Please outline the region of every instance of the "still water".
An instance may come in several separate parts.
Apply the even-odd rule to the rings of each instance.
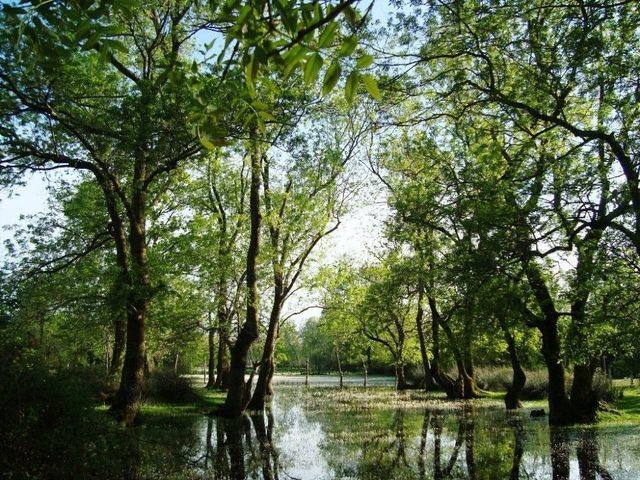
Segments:
[[[300,479],[526,479],[636,480],[640,478],[640,430],[639,426],[558,429],[549,429],[545,419],[531,420],[527,410],[508,416],[500,404],[489,401],[454,403],[426,398],[417,392],[397,394],[389,387],[357,388],[306,387],[285,382],[279,386],[268,412],[232,421],[203,416],[180,420],[170,425],[147,426],[139,430],[136,460],[129,471],[130,478]]]

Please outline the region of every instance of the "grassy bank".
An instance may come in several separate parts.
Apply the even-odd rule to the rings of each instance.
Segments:
[[[142,403],[139,415],[139,423],[143,424],[150,423],[160,423],[171,420],[173,418],[206,414],[211,411],[214,407],[222,405],[225,398],[226,392],[221,390],[211,390],[202,387],[193,389],[197,397],[192,401],[187,403],[181,402],[173,402],[153,400],[147,400]],[[101,405],[96,407],[96,411],[108,416],[108,405]]]

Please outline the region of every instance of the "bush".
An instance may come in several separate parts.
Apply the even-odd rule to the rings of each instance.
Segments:
[[[22,355],[11,362],[0,365],[0,470],[7,479],[38,478],[91,478],[90,474],[98,468],[106,473],[104,478],[116,478],[123,467],[110,458],[120,458],[112,451],[121,447],[103,439],[108,428],[107,417],[97,413],[95,409],[102,378],[101,373],[90,369],[66,370],[52,370],[35,356]]]
[[[169,369],[158,369],[151,374],[145,385],[143,393],[145,400],[151,400],[160,402],[175,403],[192,403],[198,401],[200,397],[194,389],[189,379],[175,374],[173,370]]]
[[[614,387],[610,379],[602,372],[599,369],[594,376],[593,383],[593,389],[598,400],[610,403],[613,403],[621,398],[623,394],[623,390],[618,387]]]
[[[477,368],[475,371],[477,385],[483,390],[496,391],[505,391],[511,386],[513,374],[511,368],[505,367],[499,368]],[[533,400],[538,399],[543,399],[547,397],[548,379],[546,370],[529,370],[525,371],[526,377],[526,381],[523,389],[521,393],[521,398]]]

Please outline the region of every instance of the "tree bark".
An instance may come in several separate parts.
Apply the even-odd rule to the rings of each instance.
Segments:
[[[580,364],[574,366],[572,387],[570,400],[574,418],[575,421],[581,423],[590,423],[595,422],[598,405],[598,400],[593,389],[593,379],[597,363],[596,361],[592,361],[589,365]]]
[[[527,258],[523,256],[522,262],[525,273],[543,317],[537,325],[542,335],[542,352],[548,373],[548,389],[549,423],[553,425],[567,425],[573,422],[570,402],[566,391],[565,376],[565,370],[561,360],[561,345],[558,330],[558,323],[559,315],[555,308],[551,295],[538,268]]]
[[[418,292],[416,320],[416,328],[419,341],[421,356],[424,378],[423,386],[426,392],[435,390],[436,385],[431,373],[431,366],[428,358],[425,338],[424,333],[424,310],[423,306],[424,288],[421,279],[418,283]]]
[[[247,301],[246,318],[231,352],[231,359],[229,379],[229,387],[225,402],[220,413],[225,416],[234,417],[240,417],[246,408],[245,397],[245,383],[244,378],[248,360],[248,354],[251,346],[259,336],[258,329],[258,318],[259,296],[256,270],[259,251],[261,218],[260,207],[261,163],[262,159],[255,141],[255,131],[252,132],[253,142],[251,154],[251,178],[249,207],[251,224],[249,246],[247,251],[246,268]]]
[[[112,410],[118,419],[127,425],[131,425],[134,421],[138,411],[144,381],[146,320],[150,296],[150,283],[147,262],[147,252],[145,236],[145,192],[138,188],[131,203],[136,207],[133,214],[135,220],[131,221],[129,240],[134,268],[133,288],[129,295],[127,318],[126,349],[120,385],[112,406]],[[138,172],[136,176],[144,179],[144,173]],[[139,170],[145,167],[137,166]]]
[[[548,388],[549,422],[552,425],[567,425],[573,422],[571,406],[566,390],[565,377],[565,370],[560,357],[560,342],[556,322],[552,320],[546,320],[541,329],[542,335],[542,345],[543,355],[548,373]]]
[[[128,312],[126,340],[126,348],[120,385],[111,408],[117,419],[127,425],[133,424],[138,410],[144,381],[145,353],[145,345],[147,301],[143,299],[138,299]]]
[[[505,396],[505,405],[507,410],[511,410],[521,408],[520,396],[523,388],[526,382],[526,375],[520,363],[514,338],[502,320],[499,325],[503,331],[508,351],[513,374],[512,379],[512,383]]]
[[[405,370],[405,366],[404,361],[398,360],[396,363],[395,373],[396,371],[396,390],[405,390],[408,388],[408,384],[406,380]]]
[[[274,355],[276,342],[278,337],[279,323],[282,301],[279,294],[280,292],[276,291],[272,308],[261,361],[258,378],[254,392],[250,402],[248,408],[252,410],[260,410],[264,409],[266,397],[271,394],[270,389],[270,384],[274,369]]]
[[[458,374],[458,382],[461,386],[461,398],[469,399],[482,397],[477,390],[474,379],[467,371],[465,364],[463,355],[457,344],[452,331],[447,322],[440,316],[438,316],[438,320],[441,327],[447,336],[451,349],[453,352]]]
[[[216,374],[215,387],[225,389],[229,387],[230,359],[229,345],[230,339],[230,332],[229,317],[224,311],[223,315],[218,314],[218,340]]]
[[[123,366],[123,360],[126,341],[126,322],[125,318],[119,318],[114,321],[114,340],[112,352],[111,363],[109,367],[108,375],[107,388],[115,388]]]
[[[431,323],[432,329],[433,351],[433,360],[431,364],[431,370],[432,376],[437,383],[445,392],[448,399],[456,399],[461,398],[462,394],[460,390],[460,385],[453,379],[443,371],[440,365],[440,345],[439,341],[440,315],[435,298],[429,296],[428,299],[432,319]]]
[[[367,387],[368,375],[368,368],[366,360],[363,359],[362,363],[363,367],[363,387],[365,388]]]
[[[215,357],[216,353],[215,344],[215,330],[210,322],[208,330],[208,369],[207,367],[208,374],[208,378],[206,388],[210,389],[215,388],[216,384],[215,373]]]
[[[226,275],[223,270],[218,281],[217,292],[217,303],[216,312],[218,328],[217,374],[214,387],[227,389],[229,385],[230,360],[229,352],[231,325],[231,319],[226,307],[227,287],[227,280]],[[220,259],[229,254],[228,249],[222,245],[220,248]],[[223,236],[226,236],[226,227],[223,231]]]
[[[343,386],[343,374],[341,361],[340,354],[340,349],[336,345],[335,350],[337,360],[337,364],[339,373],[339,386],[342,390]]]

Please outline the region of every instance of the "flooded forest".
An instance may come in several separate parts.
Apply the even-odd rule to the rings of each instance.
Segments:
[[[2,479],[214,479],[629,480],[640,478],[640,115],[640,2],[629,0],[13,0],[0,3],[0,473]]]

